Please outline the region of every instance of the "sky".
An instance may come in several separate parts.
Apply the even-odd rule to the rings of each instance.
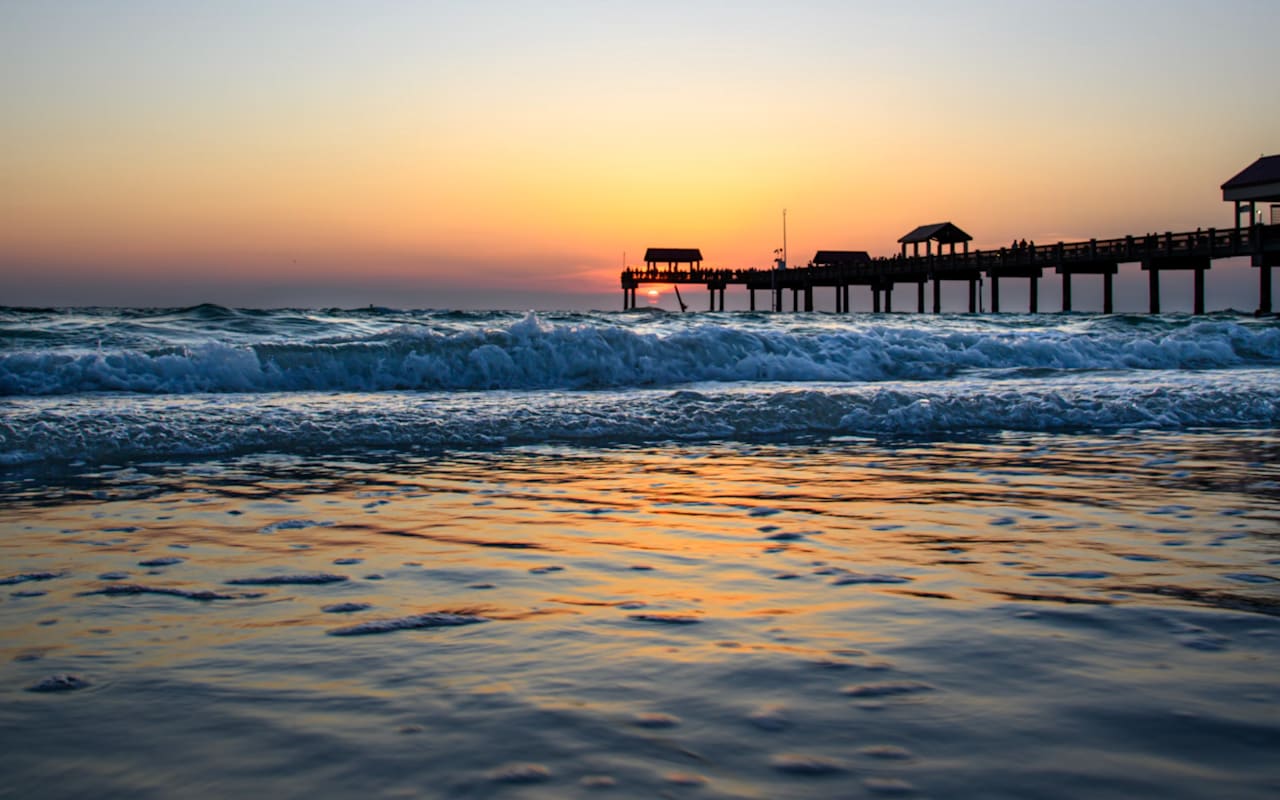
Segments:
[[[433,2],[0,0],[0,305],[182,306],[205,302],[244,307],[621,308],[618,273],[650,247],[699,247],[710,267],[765,267],[781,244],[784,207],[790,262],[804,264],[819,248],[894,253],[898,237],[920,224],[951,220],[974,236],[973,247],[997,247],[1015,239],[1049,242],[1234,224],[1219,185],[1261,155],[1280,153],[1280,90],[1273,71],[1280,2],[1272,0],[1005,2],[611,2]],[[1256,270],[1228,262],[1208,274],[1209,306],[1256,307]],[[1082,279],[1075,306],[1091,296]],[[1002,306],[1017,301],[1002,283]]]

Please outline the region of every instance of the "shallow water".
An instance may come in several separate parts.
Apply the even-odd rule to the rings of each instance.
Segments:
[[[1275,798],[1280,781],[1280,438],[1273,429],[1022,433],[929,440],[821,437],[805,442],[692,441],[603,446],[561,444],[416,454],[396,451],[30,467],[0,475],[0,772],[12,796],[175,797],[688,797]]]

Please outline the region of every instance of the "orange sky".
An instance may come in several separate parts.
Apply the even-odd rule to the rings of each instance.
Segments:
[[[220,4],[120,2],[99,4],[8,4],[0,12],[0,181],[0,269],[10,304],[85,304],[155,304],[431,304],[433,297],[472,307],[516,302],[522,290],[596,296],[614,292],[624,251],[636,263],[646,246],[699,246],[712,266],[764,266],[781,242],[780,214],[787,207],[792,264],[825,247],[891,253],[898,236],[919,224],[950,219],[973,234],[978,248],[1024,238],[1046,241],[1231,224],[1217,186],[1261,154],[1280,151],[1280,108],[1268,72],[1280,5],[1242,1],[1227,12],[1203,3],[1078,2],[1038,6],[1034,15],[1019,3],[913,4],[910,11],[857,3],[648,4],[631,8],[600,4],[326,3]]]

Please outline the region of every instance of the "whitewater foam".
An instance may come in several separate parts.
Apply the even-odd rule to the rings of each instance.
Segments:
[[[571,324],[549,324],[531,313],[520,320],[447,327],[419,319],[374,331],[335,323],[335,336],[300,338],[288,314],[277,321],[276,337],[231,335],[200,317],[189,321],[205,339],[191,344],[192,332],[170,333],[133,346],[103,347],[88,329],[81,334],[87,341],[0,351],[0,395],[32,396],[106,392],[169,394],[310,391],[454,391],[584,389],[670,386],[695,382],[792,382],[936,380],[971,371],[1178,370],[1273,365],[1280,360],[1280,330],[1275,325],[1231,317],[1177,324],[1102,319],[1072,328],[930,318],[867,322],[867,317],[825,320],[821,325],[772,325],[750,318],[735,324],[664,320],[662,324],[636,328],[605,315],[584,316]]]

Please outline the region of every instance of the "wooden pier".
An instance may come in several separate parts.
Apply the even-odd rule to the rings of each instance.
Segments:
[[[1271,269],[1280,265],[1280,224],[1256,222],[1256,202],[1280,202],[1280,155],[1260,158],[1222,186],[1224,200],[1235,202],[1236,227],[1046,244],[1020,242],[995,250],[969,250],[970,236],[950,222],[921,226],[901,238],[901,253],[892,257],[873,258],[863,251],[819,251],[807,266],[787,269],[782,261],[776,269],[704,269],[700,250],[689,248],[649,248],[643,268],[625,268],[621,275],[625,310],[636,308],[637,290],[641,284],[704,284],[710,293],[710,311],[723,310],[726,287],[741,284],[750,292],[750,310],[757,310],[756,292],[767,292],[771,310],[784,311],[784,293],[791,291],[791,311],[813,311],[816,289],[829,288],[835,291],[837,313],[848,312],[850,287],[867,287],[872,292],[873,312],[891,312],[894,287],[913,284],[916,311],[926,312],[926,285],[932,283],[932,312],[941,313],[941,284],[945,281],[968,282],[968,312],[978,311],[979,282],[989,279],[991,312],[1000,313],[1000,282],[1012,279],[1030,280],[1029,312],[1038,313],[1038,282],[1049,269],[1062,277],[1062,311],[1072,311],[1074,277],[1094,274],[1102,277],[1103,313],[1113,313],[1113,280],[1122,263],[1138,263],[1149,276],[1149,312],[1160,313],[1160,275],[1168,271],[1194,271],[1193,306],[1195,314],[1204,314],[1205,275],[1214,260],[1247,256],[1259,271],[1259,314],[1272,314]],[[1249,225],[1241,224],[1242,215],[1248,215]]]
[[[1072,311],[1074,276],[1093,275],[1102,276],[1103,313],[1113,313],[1113,279],[1122,263],[1138,263],[1149,276],[1149,311],[1160,313],[1160,274],[1167,271],[1194,271],[1194,313],[1204,314],[1205,274],[1215,259],[1248,256],[1259,271],[1259,314],[1271,314],[1271,267],[1280,266],[1280,225],[1259,224],[1245,228],[1157,234],[1044,245],[1031,244],[998,249],[873,258],[860,251],[819,251],[809,266],[781,269],[714,269],[702,267],[700,252],[694,249],[651,248],[646,255],[646,268],[626,268],[621,276],[625,310],[636,308],[637,288],[644,284],[703,284],[710,293],[709,311],[723,310],[726,287],[741,284],[750,292],[750,310],[757,310],[757,291],[770,296],[769,309],[785,311],[784,294],[791,292],[791,311],[813,311],[815,289],[834,289],[837,312],[848,312],[850,287],[868,287],[872,293],[874,312],[892,312],[893,289],[902,285],[913,286],[916,311],[926,312],[926,285],[932,283],[932,312],[941,313],[941,282],[962,281],[969,283],[969,313],[977,312],[978,281],[990,280],[990,312],[1000,313],[1000,282],[1018,278],[1030,281],[1029,313],[1038,313],[1038,282],[1049,269],[1062,277],[1062,311]]]

